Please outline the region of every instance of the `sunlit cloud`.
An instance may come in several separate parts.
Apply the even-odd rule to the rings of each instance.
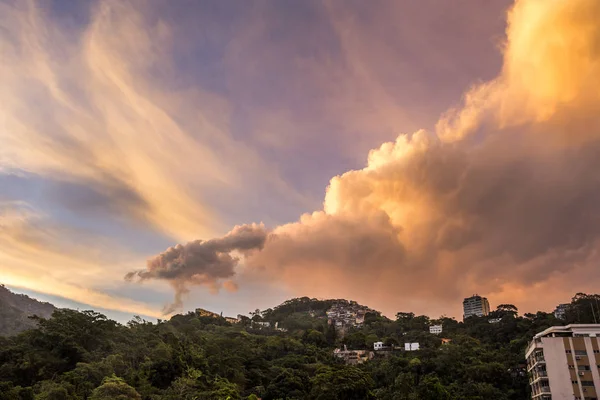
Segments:
[[[402,305],[415,306],[417,311],[442,311],[448,304],[474,292],[488,293],[492,300],[507,302],[516,299],[529,309],[564,300],[575,291],[592,290],[598,282],[597,251],[600,241],[600,183],[595,173],[600,167],[600,132],[599,128],[600,58],[597,43],[600,38],[600,7],[596,2],[519,0],[509,12],[503,67],[498,77],[467,90],[463,105],[442,114],[434,134],[423,131],[403,135],[370,151],[366,168],[350,171],[331,179],[321,211],[303,215],[298,222],[273,228],[265,243],[244,259],[247,266],[263,278],[279,282],[295,293],[316,296],[353,298],[390,312]]]
[[[259,174],[261,179],[300,203],[306,200],[292,189],[250,148],[236,142],[230,135],[230,110],[227,101],[216,94],[198,89],[180,90],[172,87],[169,80],[173,74],[169,51],[172,39],[169,26],[127,2],[103,1],[94,9],[92,21],[78,41],[68,40],[69,32],[60,30],[49,22],[44,10],[35,6],[15,8],[3,4],[3,23],[11,30],[2,37],[3,61],[0,78],[3,83],[2,100],[2,121],[0,159],[2,165],[59,180],[79,182],[96,188],[122,207],[127,218],[141,221],[174,238],[190,238],[222,232],[224,228],[217,210],[202,196],[203,192],[226,191],[243,186],[244,181],[238,167],[243,166],[247,178]],[[32,104],[42,108],[32,112]]]
[[[547,304],[596,284],[598,186],[600,78],[597,46],[599,6],[590,1],[520,0],[508,12],[506,38],[491,36],[503,27],[507,0],[484,6],[472,1],[431,8],[434,1],[410,2],[308,2],[285,7],[277,2],[205,8],[192,4],[105,0],[91,3],[79,19],[66,20],[46,2],[0,2],[0,144],[0,174],[19,177],[18,184],[37,186],[26,197],[0,188],[0,281],[121,311],[159,315],[163,300],[149,301],[125,292],[122,277],[130,271],[143,282],[130,291],[176,289],[175,306],[180,307],[194,285],[225,300],[263,285],[291,294],[353,298],[393,314],[401,304],[423,311],[446,313],[448,303],[476,290],[505,303],[513,297],[529,308]],[[260,227],[261,240],[248,247],[224,246],[205,252],[206,244],[220,243],[238,230]],[[133,246],[134,237],[153,244]],[[544,293],[559,281],[565,288]],[[177,262],[162,262],[175,251]]]
[[[3,204],[0,254],[3,282],[51,294],[59,294],[87,304],[156,315],[151,306],[122,297],[105,295],[102,291],[120,285],[122,274],[143,265],[145,257],[128,248],[135,237],[119,243],[121,227],[168,241],[208,236],[226,231],[225,220],[244,212],[220,207],[224,204],[239,205],[236,195],[250,187],[280,201],[284,198],[290,208],[311,205],[311,198],[297,191],[279,176],[278,170],[247,144],[237,140],[232,133],[232,107],[224,95],[203,89],[200,85],[182,87],[177,81],[179,74],[173,67],[173,24],[156,17],[156,11],[149,4],[115,1],[100,1],[90,5],[88,21],[61,24],[47,2],[0,2],[0,49],[3,61],[0,67],[0,82],[3,88],[0,98],[0,173],[20,177],[23,184],[30,185],[29,181],[45,182],[33,204],[17,202],[0,187],[0,201],[10,201]],[[114,231],[117,237],[106,237]]]

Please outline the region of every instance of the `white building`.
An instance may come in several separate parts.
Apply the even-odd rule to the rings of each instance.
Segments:
[[[536,334],[526,350],[527,370],[530,376],[530,382],[532,398],[536,400],[597,399],[600,392],[600,324],[574,324],[565,326],[554,326]]]
[[[488,323],[493,324],[498,323],[503,320],[501,319],[503,318],[490,318],[492,319],[488,319]]]
[[[442,333],[443,329],[443,327],[440,323],[440,325],[431,325],[429,328],[429,332],[432,334],[438,334]]]
[[[383,342],[374,342],[373,347],[374,345],[374,350],[382,350],[384,346]]]
[[[489,303],[487,298],[476,295],[464,299],[463,304],[464,313],[462,318],[465,319],[471,316],[487,316],[490,311]]]
[[[405,343],[405,351],[415,351],[420,349],[420,347],[419,343]]]
[[[252,327],[257,326],[263,328],[268,328],[271,326],[270,322],[266,321],[252,321],[251,324]]]

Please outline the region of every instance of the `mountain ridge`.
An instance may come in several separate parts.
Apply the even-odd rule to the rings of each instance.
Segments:
[[[40,301],[23,294],[18,294],[11,291],[4,285],[0,283],[0,336],[9,336],[14,335],[26,330],[37,327],[37,323],[29,317],[36,315],[43,318],[49,318],[57,308],[53,305],[49,303]]]

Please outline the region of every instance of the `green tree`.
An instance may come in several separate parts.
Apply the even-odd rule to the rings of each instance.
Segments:
[[[340,399],[353,400],[357,400],[370,399],[374,398],[371,389],[374,383],[371,377],[365,372],[355,367],[345,367],[336,369],[323,367],[317,373],[313,379],[311,379],[312,387],[310,398],[316,400],[336,400]]]
[[[583,293],[577,293],[572,299],[571,303],[566,312],[566,319],[568,323],[596,323],[600,322],[600,295],[591,295]]]
[[[309,381],[308,375],[304,372],[287,369],[277,376],[268,387],[264,396],[264,400],[289,399],[302,399],[306,398]]]
[[[318,346],[326,346],[327,344],[327,340],[324,334],[318,331],[313,329],[309,329],[309,330],[305,332],[303,339],[304,342],[312,344]]]
[[[108,377],[104,379],[102,385],[95,389],[92,393],[89,399],[92,400],[127,400],[131,399],[136,400],[141,400],[141,396],[139,394],[134,388],[127,384],[124,380],[113,375],[112,377]]]
[[[43,381],[38,385],[37,389],[38,393],[35,397],[36,400],[74,400],[77,398],[72,395],[72,386],[68,384],[62,384],[58,382],[50,381]]]
[[[434,375],[427,375],[420,381],[418,386],[416,390],[419,400],[451,400],[451,395],[447,388],[443,385],[438,377]]]

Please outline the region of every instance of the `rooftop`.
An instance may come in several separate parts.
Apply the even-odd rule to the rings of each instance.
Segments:
[[[542,338],[551,337],[568,337],[579,336],[600,337],[600,324],[570,324],[565,326],[553,326],[535,335],[529,344],[526,351],[526,357],[528,357],[534,350],[542,345]]]
[[[600,324],[570,324],[565,326],[554,326],[547,329],[535,335],[534,339],[545,337],[554,336],[562,336],[560,337],[568,336],[571,334],[583,334],[592,336],[600,335]]]

